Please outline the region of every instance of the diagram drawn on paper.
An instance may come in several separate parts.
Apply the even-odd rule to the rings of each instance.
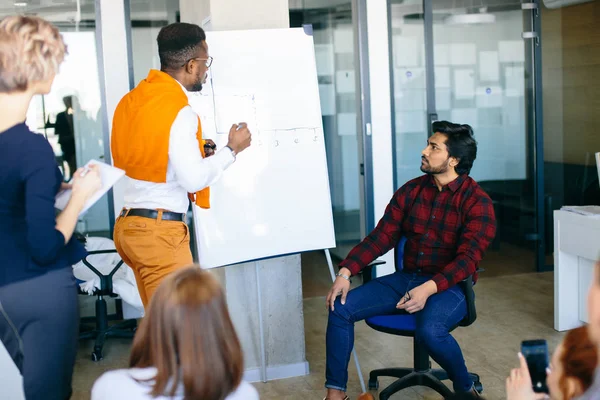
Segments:
[[[254,95],[225,95],[197,94],[190,97],[190,104],[194,110],[200,117],[204,134],[208,137],[214,137],[219,134],[228,134],[232,125],[242,122],[246,122],[251,132],[259,133],[257,121],[257,112]]]
[[[232,125],[241,122],[246,122],[253,136],[253,143],[259,146],[269,142],[275,147],[290,144],[296,144],[311,142],[318,142],[323,133],[321,128],[315,127],[298,127],[267,129],[261,129],[255,95],[225,95],[199,94],[191,97],[190,104],[200,117],[204,136],[213,139],[219,135],[227,135]]]
[[[245,121],[253,137],[253,143],[259,146],[268,143],[275,147],[288,144],[312,143],[317,142],[323,137],[322,127],[282,127],[270,128],[281,119],[265,111],[270,107],[259,100],[254,93],[240,94],[226,94],[215,92],[212,77],[207,82],[202,92],[194,93],[190,98],[190,104],[201,120],[204,137],[216,140],[221,135],[226,138],[232,125]]]

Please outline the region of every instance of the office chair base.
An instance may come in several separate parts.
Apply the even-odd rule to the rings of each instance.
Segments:
[[[95,329],[80,329],[79,339],[95,339],[94,347],[91,357],[92,361],[100,361],[103,357],[102,351],[106,338],[110,337],[127,338],[133,338],[137,327],[137,319],[127,320],[109,326],[108,321],[113,320],[119,320],[123,318],[122,309],[122,304],[119,299],[116,303],[117,313],[108,316],[106,300],[100,295],[96,301],[96,317],[90,317],[82,318],[82,322],[95,322]]]
[[[133,338],[137,327],[137,320],[126,320],[124,321],[113,325],[104,330],[93,330],[81,333],[78,339],[95,339],[93,350],[91,357],[92,361],[100,361],[103,357],[103,348],[106,338],[112,337],[121,338]]]
[[[103,348],[106,338],[112,337],[119,338],[133,338],[135,334],[137,326],[137,320],[126,320],[124,321],[113,325],[104,330],[93,330],[81,333],[78,339],[95,339],[93,350],[91,356],[92,361],[100,361],[103,357]]]
[[[441,381],[448,379],[448,375],[444,370],[438,369],[431,369],[423,371],[416,371],[411,368],[387,368],[383,369],[374,370],[370,372],[368,386],[370,390],[377,390],[379,386],[378,377],[381,376],[400,378],[382,391],[379,395],[379,400],[387,400],[394,394],[406,388],[417,386],[425,386],[434,390],[446,399],[453,399],[454,393]],[[475,383],[475,387],[479,392],[483,392],[483,387],[477,374],[468,373]]]

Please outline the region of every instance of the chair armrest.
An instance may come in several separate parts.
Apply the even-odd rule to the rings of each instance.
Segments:
[[[386,264],[386,261],[380,260],[376,260],[367,265],[360,273],[363,277],[363,284],[368,282],[374,279],[375,277],[376,271],[376,267],[380,265]]]
[[[472,275],[457,284],[463,291],[465,298],[467,309],[467,313],[465,319],[461,323],[462,326],[467,326],[471,324],[476,320],[477,316],[475,304],[475,296],[473,288],[473,277]],[[482,272],[485,270],[478,268],[476,272]]]

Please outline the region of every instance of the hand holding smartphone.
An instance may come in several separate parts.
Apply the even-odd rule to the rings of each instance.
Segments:
[[[526,361],[531,378],[534,393],[548,393],[548,389],[546,381],[547,375],[546,371],[549,365],[549,359],[548,348],[546,340],[539,339],[541,340],[533,340],[523,341],[521,344],[521,352]]]

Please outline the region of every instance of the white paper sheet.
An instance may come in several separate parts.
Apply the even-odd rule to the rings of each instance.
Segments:
[[[472,43],[454,43],[450,45],[450,64],[455,66],[466,65],[473,66],[477,64],[476,55],[476,45]]]
[[[474,69],[458,69],[454,71],[454,87],[455,99],[460,100],[473,99],[475,92],[475,86]]]
[[[434,55],[435,65],[437,66],[441,66],[450,65],[449,46],[448,44],[437,44],[435,45],[434,46]]]
[[[435,70],[435,88],[450,88],[451,86],[450,73],[450,68],[448,67],[438,67],[436,66],[434,70]]]
[[[562,206],[560,210],[571,212],[590,217],[598,219],[600,218],[600,206],[589,205],[587,206]]]
[[[105,163],[95,160],[91,160],[84,166],[96,165],[100,165],[100,173],[102,181],[102,188],[92,196],[85,204],[79,215],[83,215],[105,194],[125,175],[125,171],[111,166]],[[62,210],[66,207],[71,197],[71,190],[69,189],[58,193],[55,198],[55,208]]]
[[[336,93],[355,93],[355,88],[356,84],[355,79],[355,72],[352,70],[340,70],[336,72]]]
[[[515,67],[505,67],[504,71],[505,77],[506,97],[524,97],[524,67],[520,66]]]
[[[338,129],[338,136],[357,136],[357,117],[356,113],[340,113],[337,115]]]
[[[334,71],[334,62],[333,45],[329,44],[315,44],[315,56],[318,74],[319,76],[328,75],[333,75]]]
[[[335,53],[354,53],[354,43],[353,30],[350,28],[339,28],[333,30]]]
[[[300,28],[286,29],[266,29],[207,32],[207,42],[211,44],[211,54],[218,62],[211,68],[216,99],[251,94],[255,97],[255,118],[258,127],[253,131],[253,145],[237,157],[237,161],[226,170],[218,181],[211,185],[211,209],[201,209],[194,205],[194,226],[199,265],[206,269],[270,257],[335,247],[335,238],[323,127],[313,37]],[[226,144],[228,135],[218,135],[212,138],[220,149]],[[345,42],[344,33],[339,33],[335,45],[349,44],[348,49],[353,50],[353,41]],[[256,63],[256,53],[261,55],[260,64]],[[194,109],[202,115],[206,114],[202,109]],[[349,29],[347,37],[351,39],[353,34]],[[217,103],[217,107],[229,105]],[[307,189],[312,194],[306,197]]]
[[[483,81],[487,81],[496,82],[499,80],[499,65],[498,52],[494,51],[483,51],[479,53],[479,79]]]
[[[498,43],[499,55],[499,62],[525,62],[524,40],[518,40],[516,41],[501,41]]]
[[[426,116],[424,112],[420,111],[409,111],[405,112],[396,112],[396,129],[398,134],[407,133],[424,133],[428,130],[425,125],[426,120]]]
[[[423,89],[407,89],[398,94],[395,95],[395,107],[396,111],[423,111],[423,112],[427,109],[426,100],[426,91]]]
[[[419,46],[417,38],[407,37],[400,37],[396,36],[393,39],[395,67],[411,67],[420,66]]]
[[[436,92],[436,108],[438,111],[445,110],[450,110],[452,105],[451,104],[451,89],[447,89],[443,88],[445,89],[437,89]]]

